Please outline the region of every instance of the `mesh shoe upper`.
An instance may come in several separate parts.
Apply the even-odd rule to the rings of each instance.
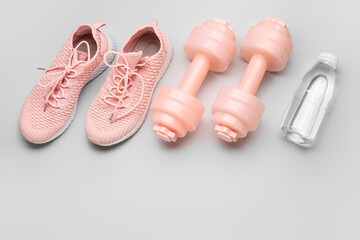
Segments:
[[[141,77],[132,74],[130,81],[134,83],[129,89],[129,96],[123,99],[125,101],[119,107],[115,107],[104,101],[104,96],[109,95],[109,86],[114,85],[113,77],[117,74],[115,67],[113,68],[99,92],[93,101],[88,112],[86,123],[86,132],[89,140],[98,145],[109,145],[119,142],[133,134],[140,126],[145,117],[154,88],[161,75],[166,68],[169,60],[169,46],[166,38],[158,29],[155,24],[150,24],[142,27],[132,36],[124,46],[117,60],[116,64],[121,63],[122,58],[126,58],[129,67],[137,72]],[[144,56],[147,49],[142,49],[142,51],[136,52],[136,46],[140,40],[150,33],[156,34],[159,41],[159,47],[157,52],[150,56]],[[121,95],[121,91],[117,94]],[[124,90],[122,85],[121,90]]]
[[[71,117],[81,90],[84,86],[92,73],[99,65],[102,61],[104,53],[108,50],[108,41],[104,34],[99,31],[95,25],[85,24],[79,27],[66,42],[52,64],[50,69],[54,68],[57,70],[48,71],[41,77],[36,85],[32,90],[26,100],[23,107],[20,118],[20,130],[23,136],[29,141],[35,143],[42,143],[47,141],[53,137],[66,126]],[[74,49],[74,45],[82,39],[82,37],[91,34],[94,41],[96,50],[93,54],[88,53],[82,55],[92,54],[91,59],[83,63],[77,65],[74,69],[76,76],[72,76],[71,83],[72,87],[66,87],[62,88],[67,97],[59,98],[59,102],[62,107],[55,107],[46,104],[46,97],[50,90],[56,87],[55,93],[59,95],[60,89],[59,85],[51,86],[45,86],[60,77],[62,69],[69,64],[70,59]],[[84,60],[80,53],[75,53],[77,60]],[[50,99],[52,102],[54,99]]]

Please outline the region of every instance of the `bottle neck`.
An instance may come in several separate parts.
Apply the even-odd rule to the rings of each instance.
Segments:
[[[331,64],[326,63],[321,61],[317,61],[316,64],[318,64],[322,66],[332,70],[335,71],[336,69],[336,65],[335,67]]]

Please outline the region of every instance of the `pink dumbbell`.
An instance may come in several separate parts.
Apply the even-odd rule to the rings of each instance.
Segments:
[[[194,131],[197,126],[204,111],[204,107],[200,101],[195,96],[205,78],[208,71],[221,72],[225,71],[228,67],[232,58],[236,51],[235,38],[232,27],[226,21],[219,19],[207,21],[201,26],[195,27],[191,33],[184,46],[184,50],[187,55],[192,61],[191,65],[178,88],[164,87],[160,89],[151,106],[153,114],[152,121],[155,125],[153,129],[158,137],[165,141],[170,142],[176,141],[178,137],[184,137],[188,131]]]
[[[223,87],[219,93],[212,109],[213,118],[212,121],[215,126],[216,134],[222,139],[228,142],[236,142],[238,138],[244,138],[248,132],[255,131],[259,123],[265,108],[263,104],[255,95],[261,81],[266,71],[277,72],[283,70],[286,64],[292,49],[291,37],[284,21],[273,17],[272,19],[261,21],[258,25],[251,27],[245,38],[240,50],[241,55],[249,64],[237,88],[231,87]]]

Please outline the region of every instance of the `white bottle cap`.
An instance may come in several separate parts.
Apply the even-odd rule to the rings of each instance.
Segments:
[[[317,61],[324,64],[329,66],[334,69],[336,69],[338,60],[337,60],[336,56],[335,56],[332,54],[325,52],[321,53],[320,53],[317,59]]]

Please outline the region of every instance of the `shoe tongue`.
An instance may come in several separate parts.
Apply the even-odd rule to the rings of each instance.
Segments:
[[[88,54],[82,51],[76,50],[75,49],[74,55],[72,59],[72,62],[73,64],[79,61],[87,61],[88,59]]]
[[[136,66],[136,65],[140,60],[143,54],[142,51],[138,51],[140,52],[136,52],[124,53],[123,55],[126,59],[129,66],[130,67],[132,68]],[[118,63],[125,63],[125,62],[124,58],[120,57],[118,60]]]

